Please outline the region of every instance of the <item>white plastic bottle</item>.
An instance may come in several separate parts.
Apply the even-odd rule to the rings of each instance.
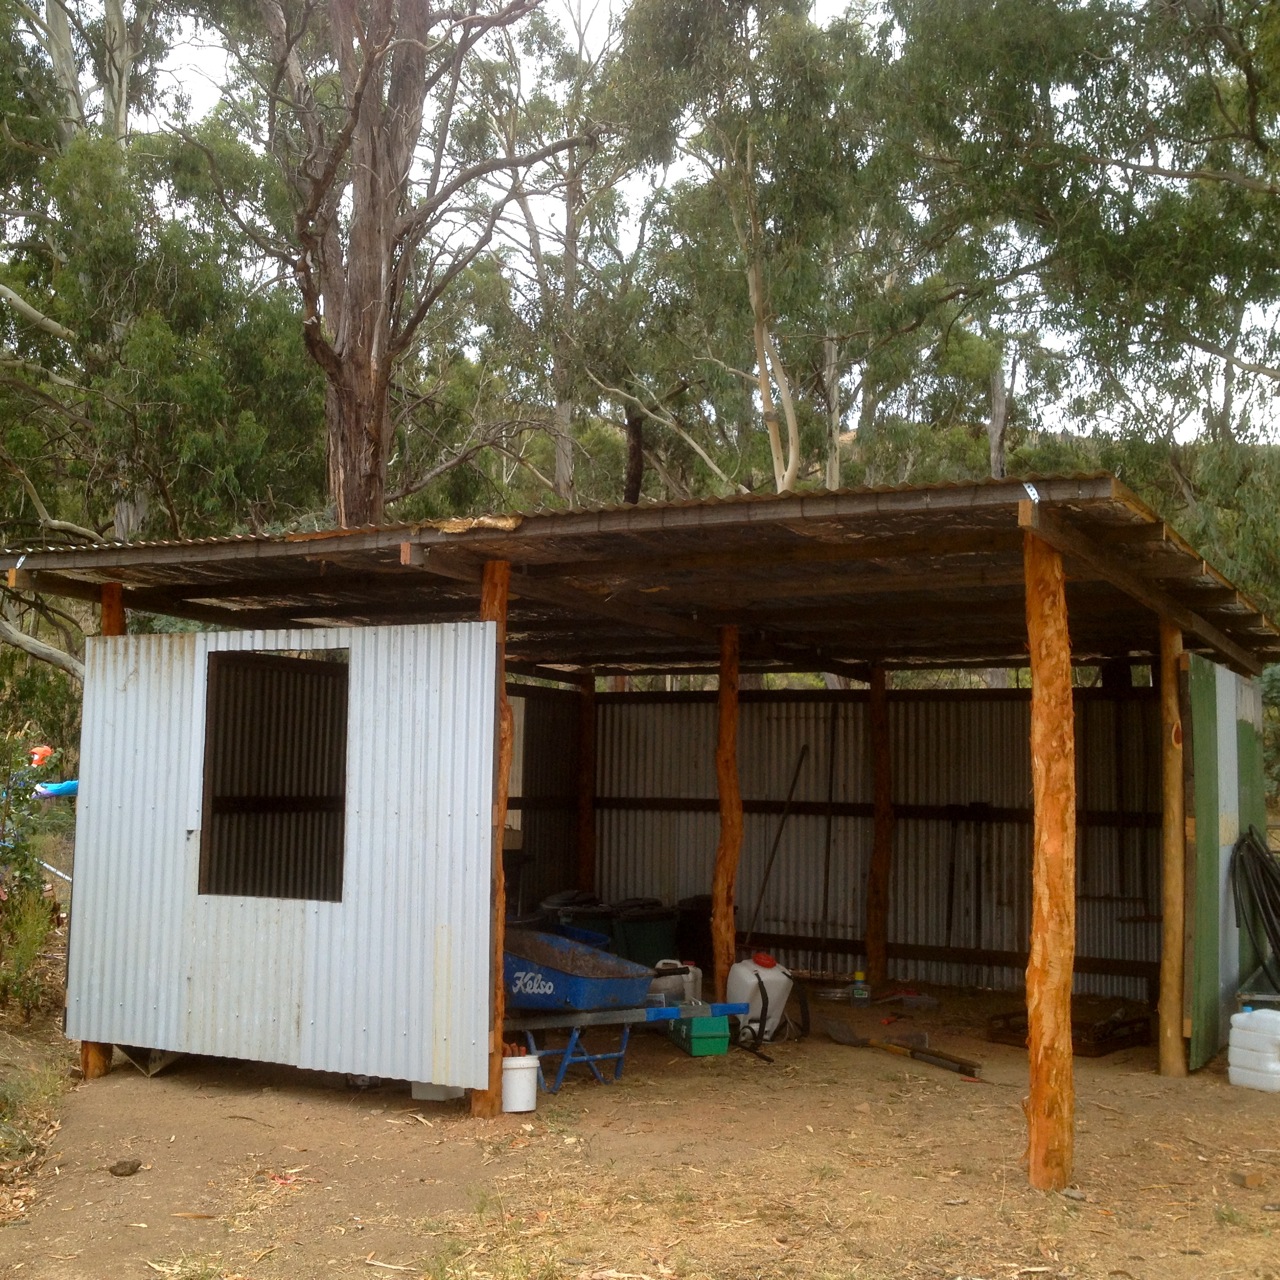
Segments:
[[[742,1031],[742,1040],[753,1040],[760,1025],[763,1006],[760,987],[762,983],[768,999],[768,1009],[764,1024],[764,1040],[772,1038],[783,1016],[793,984],[791,973],[778,964],[773,957],[763,952],[758,952],[749,960],[743,960],[732,966],[727,979],[726,998],[729,1003],[748,1003],[749,1012]]]
[[[1231,1084],[1280,1094],[1280,1009],[1246,1009],[1232,1016],[1229,1040],[1228,1073]]]

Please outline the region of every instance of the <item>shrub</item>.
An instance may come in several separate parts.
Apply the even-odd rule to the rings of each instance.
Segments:
[[[40,956],[51,927],[50,908],[39,889],[24,888],[11,895],[4,905],[3,916],[4,945],[0,955],[0,1005],[16,1002],[26,1020],[39,1005],[44,993],[44,985],[40,970]]]

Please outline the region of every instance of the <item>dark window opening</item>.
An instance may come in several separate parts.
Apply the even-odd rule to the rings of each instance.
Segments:
[[[209,655],[207,679],[203,819],[199,881],[199,893],[333,901],[342,899],[345,813],[348,679],[346,651],[326,651],[314,658],[265,653],[221,652]]]

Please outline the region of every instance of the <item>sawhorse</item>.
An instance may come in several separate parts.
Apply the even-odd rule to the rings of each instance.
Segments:
[[[524,1034],[529,1052],[538,1058],[539,1083],[546,1092],[555,1093],[561,1088],[569,1067],[575,1063],[586,1065],[599,1083],[610,1083],[600,1068],[601,1063],[614,1063],[612,1081],[622,1077],[631,1027],[637,1023],[670,1022],[685,1018],[715,1016],[746,1016],[749,1006],[744,1003],[714,1003],[693,1002],[673,1007],[644,1007],[591,1011],[566,1010],[554,1013],[523,1013],[507,1018],[503,1030]],[[618,1049],[596,1052],[589,1052],[582,1040],[584,1030],[600,1026],[621,1026],[621,1039]],[[569,1038],[564,1047],[538,1048],[534,1033],[545,1030],[568,1030]],[[543,1059],[559,1059],[552,1082],[548,1083],[543,1070]]]

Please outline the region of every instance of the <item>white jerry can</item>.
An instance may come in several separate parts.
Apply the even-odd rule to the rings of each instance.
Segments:
[[[1280,1010],[1266,1009],[1247,1009],[1232,1016],[1229,1041],[1228,1072],[1230,1083],[1263,1091],[1280,1093]]]
[[[764,1004],[761,991],[762,984],[767,997],[767,1011],[764,1024],[763,1039],[772,1039],[782,1019],[793,985],[792,975],[767,953],[757,951],[751,959],[738,962],[729,969],[726,990],[726,1000],[731,1003],[745,1003],[749,1005],[749,1011],[742,1030],[741,1039],[754,1040],[760,1025]]]

